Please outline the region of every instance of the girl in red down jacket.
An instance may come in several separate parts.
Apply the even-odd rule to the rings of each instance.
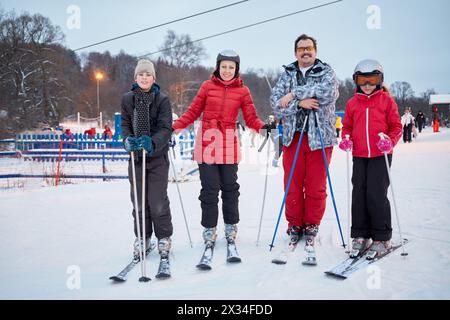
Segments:
[[[389,178],[384,157],[384,152],[388,153],[388,161],[391,166],[393,148],[402,135],[402,126],[399,115],[397,105],[383,84],[383,68],[376,60],[363,60],[357,66],[353,76],[357,89],[355,95],[347,103],[343,123],[342,140],[339,147],[346,151],[352,150],[353,160],[352,220],[351,235],[353,239],[351,255],[355,256],[369,248],[371,255],[381,255],[391,248],[392,229],[391,224],[391,209],[387,194],[389,183]],[[379,138],[381,132],[384,139]]]
[[[238,203],[239,191],[239,185],[237,181],[238,164],[241,158],[239,143],[236,131],[236,124],[239,110],[242,110],[244,119],[248,127],[257,131],[269,128],[258,118],[250,92],[239,76],[239,69],[240,59],[237,53],[232,50],[225,50],[218,54],[216,68],[211,78],[203,83],[187,111],[173,124],[173,128],[176,133],[189,126],[203,114],[203,117],[197,135],[194,151],[194,159],[198,162],[202,189],[199,198],[201,202],[202,214],[203,238],[207,247],[213,248],[217,237],[216,230],[218,219],[218,200],[219,191],[222,191],[222,208],[225,225],[225,235],[229,244],[234,245],[239,217]],[[240,259],[236,258],[229,261],[240,262]],[[199,264],[198,268],[202,268],[202,264]]]

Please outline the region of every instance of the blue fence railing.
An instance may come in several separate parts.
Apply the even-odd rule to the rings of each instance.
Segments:
[[[61,155],[63,161],[74,161],[95,160],[112,161],[129,160],[129,156],[123,147],[123,143],[121,139],[103,139],[101,135],[97,134],[92,136],[85,134],[75,134],[68,136],[64,134],[20,134],[14,139],[10,139],[0,140],[0,144],[10,144],[9,151],[0,152],[0,157],[22,157],[26,160],[41,161],[57,161],[59,156],[59,150],[61,146]],[[195,133],[191,130],[184,130],[181,134],[176,137],[180,159],[191,160],[194,148],[195,138]]]
[[[43,135],[39,134],[21,134],[23,135],[18,135],[15,141],[15,149],[17,150],[24,151],[36,149],[58,149],[62,140],[63,144],[63,148],[70,149],[76,149],[80,150],[89,149],[116,149],[123,148],[122,140],[116,139],[105,139],[99,134],[92,135],[82,134],[75,134],[67,136],[64,134],[59,135],[57,134],[47,134]]]

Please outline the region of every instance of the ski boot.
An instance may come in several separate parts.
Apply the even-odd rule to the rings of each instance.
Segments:
[[[159,279],[169,278],[171,275],[170,271],[169,254],[171,247],[171,241],[170,237],[165,237],[167,238],[163,238],[159,239],[158,244],[158,249],[160,256],[160,262],[158,270],[158,272],[155,277]]]
[[[237,234],[237,225],[235,224],[225,224],[225,235],[227,242],[227,262],[232,263],[237,263],[241,262],[241,258],[239,256],[236,246],[235,241]]]
[[[133,245],[133,254],[134,260],[139,261],[141,260],[140,256],[141,248],[143,248],[143,243],[142,239],[140,242],[138,238],[136,238]],[[145,242],[146,248],[146,256],[150,252],[152,248],[151,245],[151,238],[149,237],[147,238],[146,239],[146,244]]]
[[[214,228],[205,228],[203,232],[203,237],[205,245],[205,249],[199,263],[196,267],[199,269],[204,270],[208,270],[212,269],[212,260],[214,249],[216,238],[217,238],[216,227],[212,227]]]
[[[361,237],[357,237],[352,240],[352,247],[349,256],[351,258],[356,258],[361,255],[370,247],[371,243],[371,239]]]
[[[299,241],[300,241],[304,234],[304,229],[301,227],[297,226],[293,226],[287,229],[287,234],[289,235],[290,239],[289,246],[296,246]]]
[[[314,244],[315,246],[315,238],[317,235],[319,226],[315,224],[310,224],[312,225],[307,225],[305,228],[305,260],[301,263],[304,265],[317,265],[315,249]]]
[[[390,240],[386,240],[388,241],[373,241],[372,245],[371,245],[367,254],[367,259],[370,260],[383,256],[391,251],[392,247],[392,244]]]

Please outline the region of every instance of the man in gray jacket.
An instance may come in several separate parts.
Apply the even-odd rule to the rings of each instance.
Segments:
[[[317,43],[315,39],[304,34],[295,39],[294,50],[297,61],[285,66],[285,70],[272,90],[271,101],[275,116],[283,121],[283,154],[284,184],[286,188],[300,134],[308,113],[309,115],[294,172],[285,204],[285,212],[288,223],[288,232],[292,243],[297,243],[303,233],[313,240],[316,235],[325,210],[326,202],[326,170],[321,149],[321,142],[315,124],[314,113],[316,113],[318,125],[322,135],[328,164],[330,162],[333,146],[337,143],[335,131],[335,103],[338,97],[338,82],[332,68],[327,64],[316,58],[317,52]]]

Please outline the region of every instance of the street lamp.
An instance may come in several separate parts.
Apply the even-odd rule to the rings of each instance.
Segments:
[[[95,78],[97,81],[97,104],[98,114],[100,121],[99,119],[100,128],[102,127],[102,123],[100,113],[99,95],[99,81],[103,79],[104,77],[104,75],[100,72],[96,72],[95,74]]]

